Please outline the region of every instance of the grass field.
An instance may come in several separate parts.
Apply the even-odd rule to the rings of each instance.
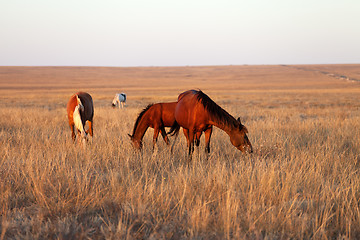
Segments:
[[[233,66],[120,68],[88,67],[0,67],[0,239],[302,239],[360,239],[360,65],[291,65],[287,66]],[[203,137],[190,165],[186,164],[186,141],[181,133],[172,154],[160,137],[156,149],[152,152],[152,128],[145,134],[143,152],[134,151],[127,134],[131,132],[138,113],[150,103],[175,101],[180,93],[192,88],[201,89],[222,107],[235,117],[240,116],[249,131],[248,136],[254,148],[254,154],[243,154],[232,146],[226,133],[215,127],[211,143],[211,153],[207,156],[204,152],[204,141]],[[93,141],[84,148],[72,142],[66,114],[66,104],[71,95],[80,90],[87,91],[93,96],[95,108]],[[126,108],[122,110],[110,108],[115,92],[126,92],[128,97]]]

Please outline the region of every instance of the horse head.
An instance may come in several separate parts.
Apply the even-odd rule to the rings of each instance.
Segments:
[[[240,118],[237,119],[238,123],[238,127],[232,130],[230,136],[230,140],[233,145],[242,152],[247,152],[252,153],[253,151],[252,146],[246,134],[248,133],[248,131],[246,127],[241,123]]]
[[[112,106],[113,108],[117,106],[116,105],[117,100],[116,96],[115,96],[112,102]]]
[[[137,149],[141,150],[142,149],[142,145],[143,145],[141,140],[135,139],[132,135],[128,134],[128,135],[130,138],[132,142],[134,147]]]

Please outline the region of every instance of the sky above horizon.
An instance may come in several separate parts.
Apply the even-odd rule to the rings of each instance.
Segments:
[[[204,65],[222,65],[303,64],[360,63],[360,0],[305,0],[301,1],[283,0],[185,0],[181,1],[163,0],[70,0],[57,1],[53,0],[13,0],[0,2],[0,66],[181,66]]]

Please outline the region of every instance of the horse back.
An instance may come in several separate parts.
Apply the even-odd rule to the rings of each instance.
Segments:
[[[93,103],[92,98],[88,93],[84,92],[77,92],[77,93],[73,95],[72,95],[67,104],[67,112],[70,123],[72,121],[73,115],[74,110],[78,103],[77,102],[76,94],[78,96],[84,107],[84,116],[85,120],[92,120],[94,113]]]
[[[125,93],[121,93],[119,94],[118,95],[119,101],[127,102],[126,101],[126,94]],[[123,98],[120,98],[121,97]]]
[[[187,91],[186,91],[182,93],[178,96],[178,103],[183,97],[188,96],[196,95],[198,92],[197,90],[189,90]]]
[[[201,130],[208,125],[208,114],[205,109],[202,103],[198,100],[197,95],[198,91],[194,90],[189,90],[179,95],[178,102],[175,109],[175,118],[178,123],[183,127],[188,129],[192,129]]]
[[[165,127],[171,127],[174,123],[175,120],[174,113],[176,105],[176,102],[172,103],[157,103],[152,105],[145,113],[143,117],[143,121],[144,119],[150,127],[155,128],[153,127],[158,127],[163,125]]]
[[[90,120],[90,122],[93,118],[94,112],[93,102],[92,98],[88,93],[84,92],[80,92],[76,93],[80,99],[84,107],[84,116],[86,120]]]

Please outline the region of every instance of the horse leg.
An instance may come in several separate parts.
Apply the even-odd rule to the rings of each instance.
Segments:
[[[160,128],[160,132],[166,144],[169,145],[170,143],[170,142],[167,136],[164,126],[161,126]]]
[[[196,132],[192,131],[187,132],[189,133],[189,155],[191,156],[194,151],[194,141],[195,133]]]
[[[173,152],[173,148],[176,142],[179,132],[178,130],[175,134],[174,139],[172,142],[171,149],[171,154]]]
[[[193,148],[194,137],[193,138],[191,141],[190,136],[190,131],[187,129],[183,128],[183,131],[187,141],[188,149],[188,166],[192,159],[192,153],[194,149]],[[194,136],[194,133],[192,135]]]
[[[196,146],[199,147],[200,142],[200,138],[202,134],[202,132],[196,132],[195,137],[195,141],[194,141]]]
[[[74,124],[70,124],[70,127],[72,135],[72,139],[75,143],[76,136],[74,126]]]
[[[153,151],[154,149],[156,144],[160,129],[156,127],[157,128],[154,128],[153,143]]]
[[[92,121],[88,121],[89,127],[90,128],[86,131],[87,135],[89,133],[92,138],[93,136],[93,125]]]
[[[74,131],[78,132],[77,133],[76,136],[77,134],[77,139],[78,143],[81,143],[82,141],[81,131],[78,129]]]
[[[184,128],[183,127],[183,131],[187,141],[187,146],[189,147],[190,146],[189,137],[189,130],[188,130]]]
[[[204,131],[205,133],[205,143],[206,147],[205,148],[205,152],[210,153],[210,140],[212,133],[212,126]]]

